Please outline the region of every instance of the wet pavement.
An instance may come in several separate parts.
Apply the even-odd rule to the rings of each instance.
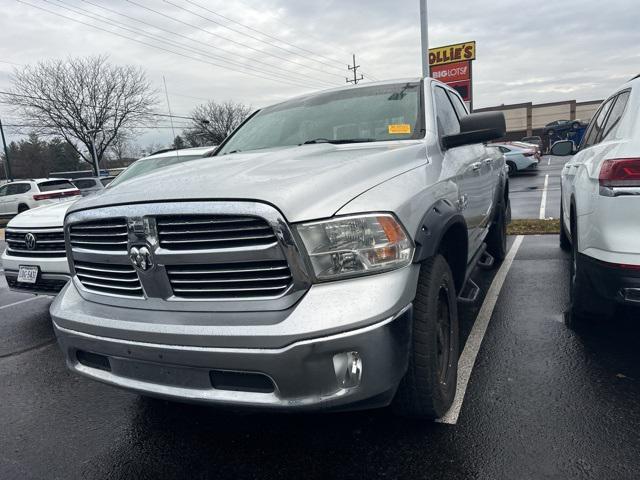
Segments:
[[[537,172],[516,174],[510,178],[510,196],[512,211],[512,219],[539,219],[542,205],[544,205],[544,218],[559,218],[560,200],[560,176],[563,166],[571,157],[542,156]],[[542,202],[546,176],[548,176],[545,201]]]
[[[565,325],[563,314],[568,304],[566,255],[559,250],[557,236],[526,236],[510,268],[477,357],[457,424],[451,425],[394,418],[387,410],[351,413],[290,415],[237,412],[146,399],[68,373],[55,343],[47,311],[50,300],[40,298],[9,306],[30,296],[7,292],[3,277],[0,283],[0,479],[241,478],[449,478],[453,479],[540,478],[637,479],[640,469],[640,327],[631,313],[609,324],[591,323],[572,330]],[[483,299],[471,306],[461,306],[462,334],[467,337]],[[480,272],[473,276],[486,293],[495,272]]]

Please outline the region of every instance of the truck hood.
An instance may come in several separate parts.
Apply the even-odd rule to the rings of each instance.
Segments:
[[[47,205],[28,210],[14,217],[7,225],[8,228],[61,228],[64,223],[64,218],[67,211],[77,200],[73,200]]]
[[[99,195],[81,200],[73,206],[72,211],[115,205],[146,202],[200,200],[246,200],[266,202],[277,207],[290,222],[330,217],[348,202],[367,190],[393,177],[426,163],[426,153],[423,141],[394,141],[376,143],[339,145],[317,144],[232,154],[195,160],[161,169],[107,188]]]

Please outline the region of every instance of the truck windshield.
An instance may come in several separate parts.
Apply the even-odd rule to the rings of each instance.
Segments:
[[[423,109],[420,83],[416,82],[402,83],[358,88],[318,94],[296,99],[263,109],[254,115],[239,129],[235,132],[217,153],[219,155],[263,149],[317,143],[349,143],[414,139],[424,137],[421,118]]]

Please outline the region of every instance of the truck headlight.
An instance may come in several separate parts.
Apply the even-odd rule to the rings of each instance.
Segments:
[[[317,280],[331,280],[345,277],[376,273],[400,268],[411,263],[414,251],[414,245],[401,224],[393,215],[385,213],[373,213],[344,217],[339,217],[330,220],[301,224],[296,227],[305,247]]]

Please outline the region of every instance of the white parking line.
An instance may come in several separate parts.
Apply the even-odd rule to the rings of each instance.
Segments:
[[[549,155],[548,162],[548,166],[552,165],[551,164],[551,158]]]
[[[456,424],[460,413],[467,387],[474,364],[504,282],[516,255],[523,241],[523,235],[518,235],[496,275],[486,295],[458,362],[458,372],[456,394],[451,408],[443,417],[437,420],[439,423]]]
[[[545,219],[546,211],[547,192],[548,186],[549,174],[546,174],[544,184],[541,202],[539,215],[539,219]]]
[[[49,298],[47,297],[39,296],[36,296],[25,299],[9,304],[1,306],[0,305],[0,310],[1,310],[14,306],[42,298]]]

